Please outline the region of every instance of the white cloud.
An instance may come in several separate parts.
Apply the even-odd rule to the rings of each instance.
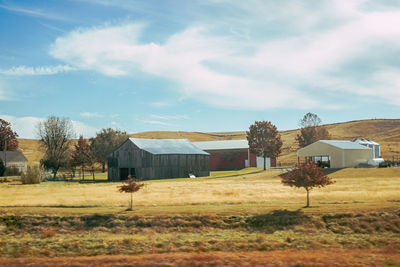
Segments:
[[[12,69],[4,70],[0,70],[0,74],[7,75],[13,75],[17,76],[28,75],[51,75],[59,73],[67,72],[75,70],[75,69],[67,65],[59,65],[55,66],[50,66],[30,67],[22,66],[14,67],[10,68]]]
[[[83,112],[79,114],[81,115],[79,116],[86,118],[101,118],[105,116],[103,115],[102,115],[96,112]]]
[[[142,120],[143,123],[155,125],[166,126],[177,126],[177,125],[165,122],[165,121],[149,120]]]
[[[226,34],[217,36],[214,29],[222,26],[223,22],[212,27],[213,22],[198,24],[204,26],[190,27],[171,36],[163,44],[140,41],[145,29],[143,24],[130,23],[77,30],[57,39],[52,46],[50,55],[78,69],[93,70],[109,76],[129,76],[140,71],[170,80],[176,83],[178,90],[186,97],[194,98],[214,106],[232,108],[257,109],[284,107],[309,109],[310,108],[337,108],[338,104],[329,103],[320,96],[326,90],[343,92],[342,88],[336,88],[331,85],[345,82],[342,76],[334,74],[342,65],[358,58],[368,56],[374,44],[400,46],[400,11],[367,11],[361,8],[366,1],[361,0],[353,1],[340,0],[319,3],[318,9],[294,2],[282,6],[261,1],[254,1],[253,5],[237,2],[231,4],[247,15],[231,19],[232,24]],[[272,27],[275,20],[286,23],[294,29],[285,35],[264,38],[250,33],[251,25]],[[392,87],[384,87],[381,79],[377,76],[375,89],[384,90],[375,96],[385,101],[384,94],[393,91]],[[348,90],[347,94],[364,96],[368,89],[358,90],[357,81],[350,79],[344,87],[355,86],[354,90]],[[395,75],[385,75],[392,81],[385,81],[390,86],[397,84]],[[265,14],[272,6],[271,17],[266,19]],[[372,73],[371,77],[379,75]]]
[[[19,138],[33,139],[37,139],[36,130],[36,126],[40,121],[44,121],[45,118],[34,117],[30,116],[23,117],[19,117],[8,115],[4,115],[0,114],[0,118],[1,118],[11,123],[11,127],[19,136]],[[72,124],[75,132],[78,136],[81,134],[85,137],[90,137],[95,136],[97,129],[91,126],[85,124],[81,122],[72,120]]]
[[[81,122],[72,120],[72,122],[71,120],[75,132],[77,135],[78,136],[83,135],[85,139],[86,138],[93,137],[97,134],[95,133],[99,130],[97,128],[93,127]]]
[[[184,114],[185,115],[161,115],[151,114],[150,117],[154,119],[163,120],[176,120],[189,119],[189,116]]]

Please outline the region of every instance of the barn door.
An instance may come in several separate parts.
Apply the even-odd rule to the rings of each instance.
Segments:
[[[136,173],[135,168],[130,168],[130,172],[131,178],[136,178]]]
[[[128,178],[129,172],[129,168],[120,168],[120,180],[127,180]]]

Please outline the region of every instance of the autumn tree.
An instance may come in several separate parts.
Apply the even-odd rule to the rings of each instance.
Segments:
[[[128,209],[126,210],[132,210],[133,206],[133,193],[139,191],[144,185],[143,183],[139,183],[140,180],[133,178],[132,179],[130,175],[128,175],[129,180],[123,181],[123,185],[117,187],[120,193],[130,193],[130,204]]]
[[[6,168],[5,167],[5,166],[1,158],[0,159],[0,177],[3,176],[4,173]]]
[[[18,148],[18,139],[17,141],[18,134],[14,131],[11,128],[11,124],[8,122],[2,119],[0,119],[0,151],[4,150],[5,143],[7,143],[7,147],[6,148],[7,151],[16,151]]]
[[[264,158],[264,170],[266,170],[266,157],[274,158],[278,157],[281,152],[282,142],[280,135],[275,125],[268,121],[255,121],[255,123],[250,126],[249,131],[247,131],[247,138],[249,146],[251,152],[259,156]]]
[[[84,180],[84,171],[85,167],[90,166],[93,164],[92,160],[93,158],[91,153],[90,146],[87,139],[84,139],[82,135],[81,135],[78,140],[77,144],[75,144],[74,148],[75,148],[72,154],[71,158],[71,162],[73,166],[81,166],[82,174]]]
[[[322,168],[318,167],[315,163],[311,162],[307,162],[309,163],[304,163],[282,175],[281,176],[281,182],[285,185],[299,188],[301,187],[305,189],[307,193],[307,203],[306,207],[309,207],[309,193],[313,188],[318,187],[324,187],[335,182],[323,173]]]
[[[98,132],[94,138],[90,138],[90,148],[93,155],[96,161],[102,165],[102,172],[105,172],[105,165],[107,160],[107,156],[111,153],[123,143],[129,136],[125,132],[108,128],[107,129],[103,128],[100,132]]]
[[[325,127],[321,125],[321,120],[316,114],[312,113],[308,113],[303,116],[299,123],[300,127],[301,127],[300,132],[296,137],[299,147],[304,147],[315,142],[319,140],[329,140],[331,137],[329,133]]]
[[[41,161],[41,165],[48,169],[52,170],[55,179],[57,173],[60,168],[68,165],[68,151],[70,147],[74,133],[72,123],[69,119],[52,116],[47,119],[38,123],[36,127],[37,135],[44,151],[44,156]]]

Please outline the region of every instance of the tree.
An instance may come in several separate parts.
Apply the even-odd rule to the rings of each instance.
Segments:
[[[104,128],[99,132],[98,132],[94,138],[90,138],[90,148],[95,159],[98,163],[102,164],[102,172],[105,172],[105,164],[107,160],[107,156],[111,153],[123,143],[128,137],[126,133],[119,130],[115,130],[110,128]]]
[[[6,168],[5,167],[5,166],[1,158],[0,159],[0,177],[3,176],[4,173]]]
[[[304,187],[307,193],[307,203],[306,207],[309,207],[309,193],[313,188],[318,187],[322,187],[335,183],[332,179],[324,175],[322,169],[312,162],[307,162],[309,163],[304,163],[297,167],[289,171],[285,174],[281,176],[281,182],[285,185],[293,187],[299,187],[297,188]]]
[[[119,192],[130,193],[130,204],[128,209],[126,210],[132,210],[133,204],[133,193],[139,191],[144,185],[143,183],[139,183],[140,180],[133,178],[132,179],[130,175],[128,175],[129,180],[123,181],[123,185],[119,186],[116,187],[119,188]]]
[[[6,150],[9,151],[16,151],[18,148],[18,141],[17,139],[18,135],[16,132],[12,131],[10,123],[2,119],[0,119],[0,151],[4,150],[5,141],[7,141],[7,145]]]
[[[75,166],[81,166],[83,177],[84,180],[84,172],[85,166],[93,165],[92,164],[92,157],[89,144],[86,138],[85,140],[81,134],[77,144],[75,144],[75,149],[72,153],[71,160],[72,165]]]
[[[45,154],[41,161],[41,165],[48,169],[51,169],[53,173],[55,178],[57,173],[60,168],[68,165],[68,152],[74,135],[72,123],[69,119],[52,116],[44,121],[37,124],[37,134],[40,142],[45,151]]]
[[[326,140],[331,138],[330,134],[329,133],[325,127],[320,125],[321,121],[321,120],[316,114],[312,113],[308,113],[304,115],[304,117],[300,120],[299,125],[301,126],[300,133],[296,137],[299,147],[304,147],[315,142],[319,140]]]
[[[262,156],[264,159],[264,170],[266,170],[266,157],[274,158],[278,157],[281,152],[282,142],[280,135],[275,125],[268,121],[255,121],[255,123],[250,126],[249,131],[247,131],[247,138],[250,150],[250,151],[258,156]]]

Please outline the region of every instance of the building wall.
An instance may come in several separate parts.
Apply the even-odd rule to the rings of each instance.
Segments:
[[[6,167],[9,168],[16,168],[21,172],[26,172],[27,170],[27,162],[7,162]]]
[[[373,158],[372,154],[370,150],[351,150],[347,149],[349,150],[345,150],[345,167],[354,167],[360,164],[360,163],[364,164],[368,164],[368,161]]]
[[[210,170],[229,170],[242,169],[247,167],[246,162],[250,156],[250,161],[248,167],[256,167],[263,168],[263,158],[258,158],[254,153],[249,153],[248,149],[233,149],[229,150],[204,150],[210,154]],[[271,159],[267,158],[267,163],[267,167],[276,167],[276,159],[274,158]],[[258,164],[262,160],[262,165]],[[268,164],[269,160],[270,164]]]
[[[150,179],[179,178],[188,177],[189,173],[191,173],[197,176],[209,176],[209,155],[191,154],[168,154],[154,155],[146,151],[140,149],[130,141],[128,140],[118,149],[111,154],[108,159],[108,179],[114,181],[119,181],[122,176],[126,176],[128,173],[137,178]]]

